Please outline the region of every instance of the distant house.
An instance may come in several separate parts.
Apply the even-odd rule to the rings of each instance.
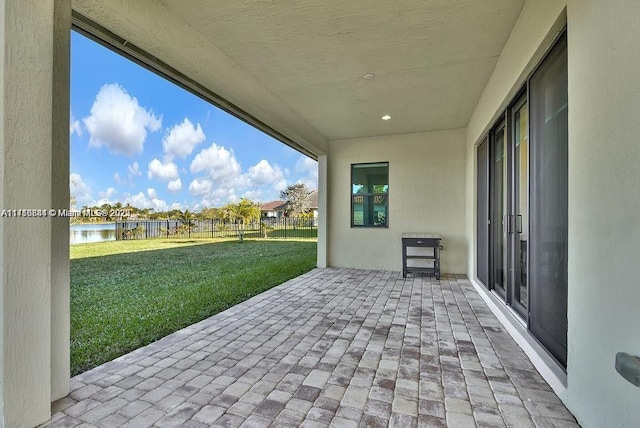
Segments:
[[[309,192],[310,206],[310,210],[312,210],[313,214],[313,218],[317,218],[318,216],[318,189],[315,189]]]
[[[283,217],[286,210],[286,203],[280,200],[276,200],[265,203],[261,205],[261,218],[279,218]],[[310,209],[313,213],[313,218],[318,218],[318,191],[319,190],[315,189],[309,192],[310,205]]]
[[[284,213],[286,209],[286,205],[283,201],[277,200],[275,201],[268,202],[261,205],[261,217],[266,218],[278,218],[283,217]]]

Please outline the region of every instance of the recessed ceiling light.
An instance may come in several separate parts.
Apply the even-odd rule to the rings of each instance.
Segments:
[[[370,80],[374,78],[375,78],[375,74],[371,73],[367,73],[363,75],[363,78],[366,80]]]
[[[391,119],[391,116],[389,115],[385,115],[381,117],[382,120],[387,121]]]

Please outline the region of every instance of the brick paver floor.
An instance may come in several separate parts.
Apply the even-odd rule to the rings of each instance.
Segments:
[[[60,427],[207,427],[298,427],[447,427],[577,427],[575,420],[490,311],[469,281],[449,275],[439,280],[420,276],[403,279],[398,272],[330,268],[313,270],[219,314],[72,379],[70,395],[54,403],[52,420],[45,426]]]

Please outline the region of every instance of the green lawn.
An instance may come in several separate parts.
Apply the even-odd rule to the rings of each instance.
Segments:
[[[119,241],[91,244],[72,245],[71,253],[71,374],[76,375],[219,312],[246,299],[314,268],[316,260],[316,242],[253,240],[238,241],[156,239],[135,241]]]
[[[317,239],[317,228],[301,227],[294,228],[268,230],[268,238],[298,238]]]

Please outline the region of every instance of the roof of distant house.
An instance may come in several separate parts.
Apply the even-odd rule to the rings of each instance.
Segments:
[[[276,200],[261,204],[261,211],[277,211],[286,209],[286,203],[280,200]],[[318,209],[318,191],[319,190],[315,189],[309,192],[310,205],[310,209]]]
[[[267,203],[263,203],[261,206],[261,210],[264,211],[273,211],[284,210],[285,206],[285,202],[278,200],[274,201],[268,202]]]
[[[318,209],[318,189],[315,189],[309,192],[310,206],[311,209]]]

